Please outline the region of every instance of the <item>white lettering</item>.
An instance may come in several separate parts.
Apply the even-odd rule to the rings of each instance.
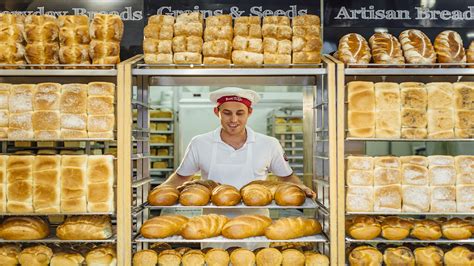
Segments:
[[[349,14],[347,11],[347,10],[343,5],[339,11],[337,17],[336,15],[335,19],[353,19]]]

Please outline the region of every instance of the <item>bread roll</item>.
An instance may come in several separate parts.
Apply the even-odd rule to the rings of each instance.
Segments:
[[[97,247],[89,251],[86,256],[86,264],[89,265],[100,265],[113,266],[117,264],[117,257],[116,250],[115,246],[109,245],[105,245],[107,246],[103,246]]]
[[[179,215],[166,215],[164,216],[158,216],[150,219],[144,222],[144,223],[140,229],[140,233],[146,238],[164,238],[178,234],[180,234],[183,226],[188,222],[189,218]]]
[[[20,265],[25,266],[46,266],[50,264],[50,261],[53,255],[53,251],[48,247],[44,245],[37,245],[35,246],[29,247],[22,250],[18,256],[18,260],[20,264]]]
[[[148,203],[154,206],[169,206],[174,205],[178,202],[179,194],[180,196],[179,191],[175,188],[171,186],[165,185],[161,185],[163,186],[158,186],[156,187],[149,193],[148,198]]]
[[[15,266],[19,264],[18,257],[19,254],[21,250],[19,245],[17,244],[5,244],[1,246],[0,247],[0,261],[6,266]]]
[[[308,236],[320,233],[322,230],[321,224],[316,220],[312,219],[308,219],[300,217],[290,217],[288,218],[282,218],[274,222],[266,228],[265,232],[265,236],[270,239],[275,240],[281,240],[297,238],[301,237]]]
[[[369,46],[366,40],[360,35],[356,33],[350,33],[345,35],[339,40],[338,51],[338,59],[342,61],[343,63],[348,64],[368,64],[371,59],[371,54]]]
[[[413,29],[403,31],[400,35],[399,38],[404,54],[407,63],[412,64],[429,64],[436,63],[436,54],[430,40],[424,33],[419,30]]]
[[[402,185],[402,205],[403,203],[402,210],[404,212],[427,212],[430,210],[431,194],[430,188],[426,185]]]
[[[9,217],[4,220],[1,227],[0,235],[3,239],[10,240],[29,240],[42,239],[48,237],[49,233],[49,224],[42,219],[41,218],[32,216],[33,217]]]
[[[436,246],[427,246],[425,247],[419,247],[414,250],[415,260],[418,266],[419,265],[443,265],[443,259],[444,253],[442,249]]]
[[[456,31],[447,30],[438,34],[434,42],[434,47],[437,54],[438,62],[441,63],[466,63],[466,57],[465,50],[463,46],[463,42],[461,37]]]
[[[455,240],[468,239],[472,237],[472,232],[474,229],[474,225],[471,223],[465,220],[463,220],[459,218],[452,218],[446,222],[442,223],[441,227],[442,233],[444,237],[451,240]]]
[[[354,248],[349,254],[349,258],[348,258],[350,266],[363,265],[374,266],[381,265],[383,260],[383,256],[382,253],[375,248],[371,246],[361,246]]]
[[[160,253],[158,259],[158,265],[161,266],[180,266],[182,257],[177,251],[170,249],[171,250],[166,250]]]
[[[230,259],[230,257],[227,251],[219,248],[211,248],[205,255],[205,259],[206,265],[211,266],[225,266],[229,265]]]
[[[33,207],[35,212],[40,213],[60,213],[60,163],[61,157],[57,155],[53,156],[36,156],[33,165]]]
[[[381,229],[380,223],[373,217],[369,216],[356,216],[352,220],[348,229],[348,234],[355,239],[371,240],[379,236]]]
[[[179,198],[179,202],[183,205],[188,206],[200,206],[207,205],[209,202],[211,196],[211,192],[207,187],[197,184],[186,187],[182,190]]]
[[[238,248],[231,252],[230,257],[230,261],[233,266],[251,266],[255,265],[256,258],[253,252],[247,249],[243,248]]]
[[[211,199],[212,203],[218,206],[232,206],[236,205],[240,203],[241,197],[240,192],[235,187],[228,185],[220,185],[215,188],[212,191]]]
[[[228,218],[226,216],[213,214],[203,215],[194,217],[189,220],[183,227],[181,232],[181,236],[186,239],[203,239],[208,238],[215,237],[220,235],[224,226],[228,222]]]
[[[382,227],[382,237],[389,240],[400,240],[405,239],[409,235],[411,230],[413,227],[413,223],[410,221],[406,219],[401,218],[394,216],[388,216],[390,217],[385,217],[382,221],[381,225]]]
[[[414,224],[413,228],[410,234],[411,236],[421,240],[436,240],[442,237],[442,233],[441,229],[440,224],[433,220],[415,220],[413,224]]]
[[[371,186],[349,186],[346,193],[346,210],[349,212],[370,212],[374,210],[374,188]]]
[[[57,253],[54,253],[54,254],[50,262],[50,266],[81,266],[85,259],[84,258],[81,254],[77,253],[72,253],[61,252]]]
[[[265,229],[272,224],[272,220],[268,217],[260,215],[241,215],[233,218],[224,225],[222,231],[222,235],[227,238],[234,239],[241,239],[250,237],[261,236],[265,234]]]
[[[281,265],[283,260],[282,253],[276,249],[274,248],[264,248],[256,252],[256,265],[260,266]]]
[[[373,59],[375,64],[405,64],[405,59],[402,52],[401,46],[396,37],[388,33],[384,32],[376,32],[370,37],[369,42],[371,49]]]
[[[262,185],[258,184],[249,184],[245,186],[240,190],[240,191],[242,198],[243,203],[249,206],[264,206],[270,204],[272,200],[272,194],[270,190],[266,187]]]
[[[385,265],[389,266],[404,265],[409,265],[414,266],[415,264],[415,257],[410,249],[406,247],[402,246],[401,247],[391,248],[387,248],[384,253],[383,258]]]
[[[57,227],[56,232],[57,237],[64,240],[102,240],[110,238],[113,235],[111,222],[109,216],[71,216],[67,217],[63,223]]]
[[[374,186],[374,211],[395,212],[401,212],[401,206],[402,194],[401,185],[389,185],[385,186]]]
[[[472,265],[474,262],[473,252],[471,251],[466,247],[460,246],[458,246],[453,248],[449,251],[444,254],[444,265],[448,266],[465,265]]]
[[[203,253],[199,250],[191,250],[187,252],[186,252],[182,258],[182,265],[185,266],[196,266],[200,265],[204,266],[205,264],[205,257]]]

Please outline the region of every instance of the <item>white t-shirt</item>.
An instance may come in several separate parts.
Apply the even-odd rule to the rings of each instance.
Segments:
[[[247,138],[246,142],[240,149],[236,150],[231,146],[222,141],[220,134],[221,126],[215,130],[201,135],[196,136],[192,139],[187,148],[183,159],[176,172],[182,176],[190,176],[201,170],[202,179],[208,179],[208,177],[211,161],[213,144],[217,142],[217,157],[216,155],[217,166],[222,158],[226,158],[226,162],[230,160],[236,163],[245,163],[249,143],[253,143],[253,161],[252,165],[255,180],[260,179],[265,179],[269,172],[272,172],[274,175],[283,177],[291,175],[293,171],[285,157],[283,149],[277,139],[263,134],[257,133],[248,127],[246,127],[247,131]],[[230,175],[228,184],[232,184]]]

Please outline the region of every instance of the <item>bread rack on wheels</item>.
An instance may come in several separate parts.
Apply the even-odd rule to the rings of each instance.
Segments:
[[[118,228],[121,193],[117,193],[117,159],[115,148],[117,144],[117,127],[116,110],[122,108],[116,100],[120,95],[118,72],[119,65],[96,65],[92,67],[76,65],[2,65],[0,72],[2,107],[1,167],[2,181],[2,208],[0,215],[3,219],[3,229],[8,229],[8,224],[18,226],[10,232],[3,231],[0,244],[18,245],[10,251],[30,254],[30,258],[24,258],[23,263],[35,264],[36,254],[41,254],[48,257],[48,262],[58,247],[77,254],[70,256],[79,256],[80,251],[88,253],[96,246],[105,246],[101,251],[104,255],[116,253],[116,246],[122,237]],[[88,104],[106,99],[107,105],[100,111],[96,108],[88,108]],[[93,127],[93,120],[102,121],[107,120],[106,132]],[[84,225],[82,229],[74,228],[73,223]],[[102,191],[99,197],[92,196],[96,191]],[[86,223],[94,224],[97,228],[87,227]],[[91,176],[98,177],[94,181]]]
[[[333,58],[337,65],[337,114],[339,123],[337,131],[338,169],[338,264],[358,262],[351,252],[367,252],[374,261],[382,261],[382,256],[389,258],[397,252],[405,252],[405,259],[416,257],[417,263],[423,263],[423,252],[441,261],[446,252],[460,245],[473,245],[473,237],[450,237],[448,228],[452,226],[459,233],[462,226],[469,223],[467,217],[472,217],[472,211],[466,211],[463,207],[472,185],[461,182],[459,162],[472,162],[473,148],[473,136],[462,136],[458,115],[462,113],[463,97],[461,92],[472,91],[474,83],[461,83],[474,81],[474,69],[468,64],[459,65],[437,64],[416,66],[412,65],[345,65]],[[418,230],[424,226],[437,233],[437,237],[420,234]],[[440,119],[438,115],[443,107],[451,115]],[[388,228],[398,228],[391,235]],[[359,119],[360,115],[367,115],[365,119]],[[391,111],[391,116],[383,116]],[[413,113],[421,114],[414,118]]]
[[[335,265],[336,235],[336,210],[334,205],[336,198],[336,183],[335,174],[336,170],[335,153],[336,146],[335,139],[329,137],[332,133],[335,137],[335,110],[332,104],[335,100],[334,64],[324,58],[323,64],[307,66],[291,66],[239,68],[235,66],[219,68],[202,65],[145,65],[141,57],[125,65],[125,89],[124,105],[128,108],[121,117],[125,122],[123,140],[125,141],[123,155],[130,160],[124,163],[123,171],[124,177],[124,212],[128,212],[124,217],[124,246],[125,264],[130,263],[135,252],[151,247],[152,243],[164,242],[171,244],[180,243],[185,245],[195,243],[234,243],[237,247],[240,243],[263,242],[276,242],[263,237],[258,237],[235,240],[227,239],[222,236],[207,239],[191,240],[176,236],[160,239],[145,238],[140,233],[141,225],[155,213],[171,208],[178,211],[189,209],[204,209],[216,206],[183,206],[179,204],[171,206],[152,206],[146,201],[151,187],[149,156],[149,98],[154,86],[176,86],[176,91],[181,86],[197,85],[218,87],[231,86],[267,85],[300,86],[304,92],[303,109],[305,169],[302,177],[305,184],[313,188],[318,194],[316,201],[308,200],[301,206],[293,208],[303,210],[306,216],[315,217],[321,224],[324,231],[320,234],[297,239],[287,240],[283,242],[312,242],[320,252],[331,258],[331,265]],[[138,113],[136,127],[132,127],[132,109],[136,109]],[[242,204],[222,208],[240,209],[251,208]],[[264,207],[271,209],[286,209],[282,206],[273,204]]]

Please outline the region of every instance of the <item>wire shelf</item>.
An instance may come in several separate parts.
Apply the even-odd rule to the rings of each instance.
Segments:
[[[147,242],[151,243],[156,242],[179,243],[231,243],[259,243],[282,242],[314,242],[325,243],[329,241],[323,234],[316,235],[298,238],[285,240],[272,240],[267,238],[263,236],[259,237],[253,237],[242,239],[229,239],[222,236],[214,237],[212,238],[192,240],[186,239],[180,236],[173,236],[165,238],[159,239],[147,239],[140,235],[134,240],[137,242]]]
[[[59,215],[115,215],[115,212],[76,212],[66,213],[62,212],[54,213],[47,212],[49,213],[25,213],[21,212],[23,213],[0,213],[0,216],[40,216]]]
[[[218,206],[211,203],[207,205],[203,206],[186,206],[179,204],[174,205],[170,206],[153,206],[146,203],[144,207],[152,210],[167,209],[171,208],[192,209],[198,208],[207,209],[213,209],[217,208],[222,209],[313,209],[319,207],[311,198],[306,198],[305,202],[300,206],[281,206],[276,204],[274,200],[270,205],[260,206],[248,206],[241,202],[234,206]]]
[[[389,240],[379,237],[376,238],[371,240],[361,240],[355,239],[348,237],[346,237],[346,242],[353,243],[421,243],[428,243],[449,244],[461,244],[474,243],[474,238],[459,240],[440,239],[436,240],[421,240],[412,238],[408,238],[401,240]]]
[[[460,213],[440,213],[420,212],[346,212],[347,215],[387,215],[408,216],[474,216],[474,212],[468,213],[458,212]]]
[[[474,75],[474,64],[470,63],[447,63],[425,64],[374,64],[348,64],[344,70],[346,75],[406,75],[410,76],[417,75]]]
[[[386,141],[393,142],[470,142],[474,141],[474,139],[473,138],[469,139],[398,139],[388,138],[390,139],[384,138],[362,138],[346,137],[346,141],[383,141],[388,142]]]
[[[46,64],[42,65],[38,64],[24,64],[20,65],[10,64],[0,64],[0,76],[116,76],[118,72],[116,66],[112,64],[97,65],[73,64]]]
[[[117,239],[115,235],[111,237],[111,238],[103,240],[62,240],[58,238],[55,236],[51,236],[43,239],[31,240],[10,240],[0,239],[0,243],[115,243]]]

